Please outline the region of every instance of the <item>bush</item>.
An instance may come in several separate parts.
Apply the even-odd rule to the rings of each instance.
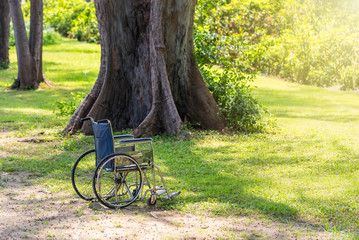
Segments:
[[[265,119],[270,115],[266,108],[261,105],[251,94],[251,88],[249,84],[255,76],[245,74],[232,68],[228,69],[215,69],[210,65],[202,65],[200,69],[206,83],[210,91],[218,104],[221,111],[225,117],[227,122],[227,127],[234,131],[257,132],[268,131],[270,126],[269,122]]]
[[[356,1],[344,0],[306,0],[302,1],[288,0],[237,0],[219,1],[215,3],[208,0],[199,0],[198,5],[195,34],[201,42],[196,44],[199,50],[197,54],[201,59],[208,52],[206,61],[221,65],[224,58],[233,66],[248,73],[262,73],[275,75],[296,82],[326,87],[336,85],[341,85],[343,89],[358,89],[357,72],[359,65],[359,5]]]
[[[44,21],[48,24],[58,32],[64,36],[78,39],[80,41],[95,42],[99,42],[99,35],[96,16],[95,11],[94,3],[92,1],[90,2],[75,0],[53,0],[47,1],[44,5]]]
[[[54,45],[60,43],[62,40],[62,38],[60,34],[55,31],[55,30],[48,26],[45,26],[43,32],[43,45]],[[15,38],[12,24],[10,27],[11,28],[10,33],[9,45],[11,46],[15,46]],[[26,24],[27,32],[28,37],[29,35],[29,24]]]
[[[71,92],[71,96],[69,100],[63,99],[60,100],[55,103],[54,105],[56,109],[54,112],[58,117],[69,116],[73,115],[77,108],[80,103],[81,103],[85,96],[85,94],[81,92],[77,93],[75,93]]]
[[[63,40],[62,39],[61,35],[54,30],[55,29],[49,28],[45,28],[43,32],[43,45],[54,45],[59,43]]]
[[[270,62],[277,69],[269,69],[269,72],[300,83],[326,87],[336,85],[340,85],[345,89],[351,89],[359,87],[353,80],[347,80],[356,78],[356,71],[349,72],[348,69],[356,69],[359,67],[358,62],[359,53],[358,44],[359,33],[346,18],[341,13],[325,4],[313,7],[309,2],[302,6],[308,9],[304,12],[299,9],[296,10],[295,18],[293,20],[293,29],[285,31],[280,38],[277,38],[276,48],[269,48],[269,54],[272,58]],[[356,17],[350,21],[358,22],[359,18]]]
[[[81,0],[50,0],[44,2],[44,26],[48,26],[53,29],[57,32],[66,37],[76,38],[80,41],[95,42],[99,42],[99,36],[96,16],[93,2],[88,2]],[[28,1],[22,5],[26,20],[29,19],[30,13],[30,1]],[[59,40],[58,36],[53,35],[51,31],[49,37],[49,45],[54,40]]]
[[[0,70],[7,69],[9,68],[9,62],[7,61],[2,61],[4,62],[0,62]]]
[[[268,118],[270,115],[266,109],[251,95],[251,88],[249,83],[253,80],[254,74],[245,74],[244,71],[253,72],[250,61],[242,61],[238,59],[238,53],[250,48],[248,44],[245,40],[245,34],[236,32],[231,30],[231,25],[225,17],[220,18],[220,24],[216,14],[230,1],[222,1],[215,3],[207,1],[200,1],[197,10],[201,12],[197,16],[194,31],[195,54],[197,61],[200,65],[200,70],[209,89],[226,119],[227,125],[231,130],[238,131],[252,132],[267,131],[273,126]],[[225,26],[218,29],[212,27],[216,24],[221,26],[222,22]],[[261,52],[257,53],[251,49],[250,53],[262,54]]]
[[[218,57],[216,60],[221,60],[220,65],[224,58],[230,64],[235,67],[239,67],[241,71],[253,73],[259,71],[263,64],[267,65],[265,59],[268,49],[265,45],[261,44],[263,38],[270,36],[276,36],[281,34],[281,30],[285,28],[286,22],[284,21],[280,10],[283,6],[283,1],[261,0],[243,0],[221,1],[217,4],[211,3],[207,0],[203,0],[198,3],[195,28],[195,35],[205,35],[207,39],[211,35],[216,37],[221,41],[217,41],[215,49]],[[204,48],[199,44],[206,45],[206,42],[196,43],[198,48]],[[212,5],[212,9],[207,7]]]

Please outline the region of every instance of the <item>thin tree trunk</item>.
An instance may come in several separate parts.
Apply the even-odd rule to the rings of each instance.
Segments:
[[[222,129],[224,125],[224,119],[220,117],[217,105],[204,83],[192,54],[193,50],[193,20],[196,1],[192,0],[185,1],[169,0],[139,0],[135,1],[127,0],[120,1],[112,0],[97,0],[95,3],[101,39],[102,53],[101,69],[100,74],[95,85],[98,95],[91,94],[92,101],[85,100],[71,119],[69,124],[65,130],[72,133],[80,127],[79,118],[87,116],[91,116],[96,119],[109,118],[115,128],[136,128],[134,132],[136,136],[145,136],[157,134],[161,132],[170,133],[175,133],[179,131],[184,121],[194,121],[209,129]],[[90,125],[84,125],[81,129],[86,133],[91,133]]]
[[[31,0],[30,9],[30,25],[29,44],[30,52],[35,61],[36,70],[37,74],[36,78],[38,83],[46,81],[45,80],[43,76],[42,65],[42,58],[43,36],[43,1],[41,0]]]
[[[18,77],[10,88],[15,89],[37,89],[40,83],[44,81],[42,70],[42,4],[42,0],[32,0],[30,12],[31,16],[30,21],[30,42],[28,42],[24,19],[21,7],[21,0],[9,0],[10,9],[10,13],[13,23],[16,46],[18,65]]]
[[[0,52],[0,69],[5,67],[9,65],[10,61],[9,60],[9,47],[10,27],[10,16],[8,0],[0,0]]]

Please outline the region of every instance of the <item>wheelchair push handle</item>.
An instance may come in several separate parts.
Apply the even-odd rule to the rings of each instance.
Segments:
[[[86,120],[91,120],[92,124],[93,123],[95,122],[93,118],[91,117],[87,117],[85,118],[81,118],[81,122],[88,121]],[[111,122],[107,119],[101,119],[103,120],[98,120],[97,123],[107,123]]]
[[[81,122],[88,121],[86,120],[91,120],[91,122],[94,122],[94,119],[91,117],[87,117],[85,118],[81,118]]]

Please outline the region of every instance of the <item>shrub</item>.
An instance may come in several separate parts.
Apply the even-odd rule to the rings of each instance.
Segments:
[[[43,45],[54,45],[59,43],[63,40],[62,39],[61,35],[54,30],[54,29],[47,27],[48,28],[44,28],[43,35]]]
[[[75,38],[81,41],[95,42],[99,42],[99,36],[96,16],[93,2],[88,2],[80,0],[50,0],[44,2],[44,26],[48,26],[53,29],[57,32],[66,37],[70,37]],[[30,1],[28,1],[22,5],[25,17],[28,21],[30,14]],[[51,42],[56,42],[59,38],[53,34],[52,30],[48,37],[49,43],[52,44]],[[45,33],[44,38],[45,40]]]
[[[10,29],[10,33],[9,42],[9,46],[15,46],[15,38],[12,24],[11,22]]]
[[[8,69],[9,67],[9,62],[7,61],[2,61],[4,62],[0,62],[0,70],[4,69]]]
[[[84,9],[77,17],[77,18],[72,21],[70,30],[68,33],[69,37],[75,38],[80,41],[94,42],[98,42],[99,40],[99,34],[97,20],[94,16],[95,16],[95,9],[89,7]]]
[[[78,105],[81,103],[85,96],[85,94],[81,92],[77,93],[75,93],[71,92],[71,96],[70,99],[66,100],[67,99],[62,99],[56,102],[54,105],[56,109],[54,112],[58,117],[69,116],[73,115],[76,110]]]
[[[95,12],[94,3],[90,2],[75,0],[52,0],[46,2],[44,6],[44,21],[52,27],[57,31],[64,36],[75,38],[81,41],[94,42],[99,42],[99,35],[96,16]]]
[[[245,74],[244,71],[254,72],[249,61],[241,61],[238,57],[238,52],[244,53],[245,51],[258,54],[263,54],[262,52],[248,51],[246,50],[250,49],[244,33],[236,33],[237,30],[231,30],[231,24],[227,24],[229,19],[222,18],[220,23],[217,22],[217,17],[211,18],[216,15],[229,1],[220,1],[215,3],[207,1],[200,1],[198,10],[202,11],[197,15],[194,31],[195,54],[197,61],[200,65],[200,70],[209,89],[226,119],[227,125],[231,130],[250,132],[267,131],[271,125],[267,117],[271,115],[268,112],[251,94],[251,88],[249,83],[253,80],[254,74]],[[222,22],[225,26],[223,28],[215,29],[213,23],[221,26]]]
[[[48,26],[45,26],[43,32],[43,45],[54,45],[60,43],[62,40],[62,38],[60,34],[55,31],[55,30]],[[11,46],[15,46],[15,38],[12,23],[10,27],[11,28],[10,33],[9,45]],[[29,24],[26,24],[26,26],[28,37],[29,35]]]
[[[251,88],[249,84],[255,76],[245,74],[232,68],[226,69],[215,69],[210,65],[202,65],[200,69],[206,83],[210,91],[218,104],[221,111],[225,117],[227,122],[227,127],[235,131],[254,132],[268,131],[271,123],[265,119],[270,115],[266,108],[261,105],[251,94]]]
[[[203,53],[212,51],[206,62],[211,62],[214,58],[221,66],[223,58],[229,60],[230,64],[248,73],[262,73],[275,75],[296,82],[326,87],[336,85],[341,85],[343,89],[358,89],[357,72],[355,70],[359,68],[359,5],[356,1],[344,0],[305,0],[301,1],[287,0],[235,0],[221,1],[214,3],[208,0],[200,0],[198,4],[198,10],[196,18],[196,28],[198,39],[203,41],[196,46],[199,50],[198,55],[203,59]],[[208,48],[208,41],[216,41],[212,48]]]

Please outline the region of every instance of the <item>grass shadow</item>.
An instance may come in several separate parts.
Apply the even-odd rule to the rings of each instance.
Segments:
[[[211,147],[206,147],[203,138],[198,145],[191,142],[166,141],[156,144],[159,162],[165,166],[165,175],[168,176],[169,185],[175,186],[176,190],[182,190],[184,194],[174,203],[173,207],[195,212],[201,210],[220,215],[247,215],[263,215],[283,221],[291,221],[303,223],[333,226],[342,229],[349,229],[358,232],[359,226],[355,224],[358,211],[352,201],[355,201],[355,191],[349,190],[351,197],[347,199],[341,194],[343,190],[339,179],[355,182],[354,176],[358,169],[359,159],[345,164],[341,158],[324,161],[317,156],[309,156],[304,152],[295,152],[296,141],[288,149],[288,142],[284,139],[269,146],[270,137],[266,137],[257,142],[261,151],[247,145],[249,136],[242,138],[230,138],[226,140],[218,140],[221,146]],[[340,154],[354,154],[348,150],[339,148]],[[165,149],[171,149],[171,155],[167,154]],[[238,152],[245,151],[242,155],[236,154],[234,150]],[[220,158],[222,153],[226,155],[225,159]],[[331,182],[332,176],[339,178]],[[268,149],[269,155],[263,154]],[[314,141],[306,143],[312,145]],[[284,155],[280,155],[284,152],[288,153]],[[239,148],[242,144],[243,150]],[[172,203],[168,203],[170,208]],[[353,178],[349,177],[350,173]]]

